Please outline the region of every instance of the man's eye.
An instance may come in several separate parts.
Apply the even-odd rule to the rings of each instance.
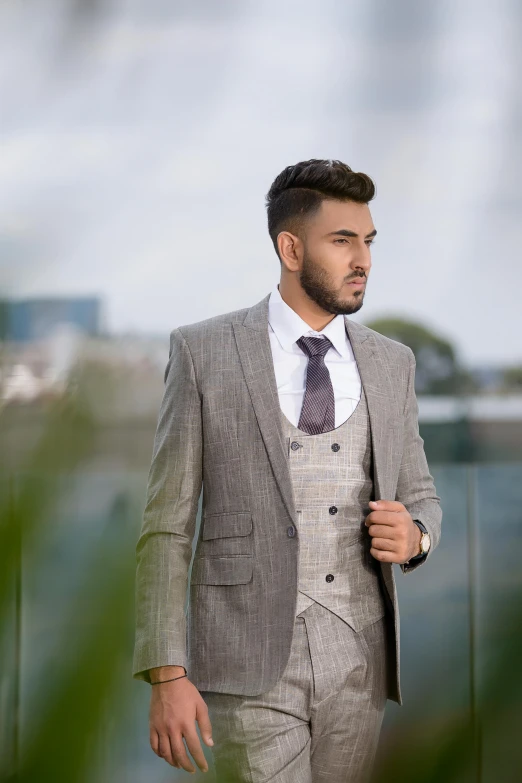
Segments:
[[[344,238],[340,238],[333,241],[336,243],[344,243],[348,242],[348,240]],[[375,240],[366,240],[365,243],[369,246],[373,244],[375,244]]]

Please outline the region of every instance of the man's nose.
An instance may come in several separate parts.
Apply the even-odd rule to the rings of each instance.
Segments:
[[[369,272],[371,267],[371,259],[369,258],[369,254],[360,253],[355,256],[352,260],[351,267],[353,272],[359,272],[362,276],[366,276]]]

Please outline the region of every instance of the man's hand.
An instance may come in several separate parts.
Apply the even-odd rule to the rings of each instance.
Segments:
[[[414,523],[410,514],[402,503],[388,500],[370,501],[371,513],[366,517],[365,524],[368,528],[372,541],[370,552],[374,558],[382,562],[402,564],[407,562],[419,553],[421,534],[419,527]]]
[[[152,687],[149,724],[151,746],[155,753],[176,768],[182,768],[189,772],[194,773],[195,769],[187,754],[183,740],[184,737],[188,749],[199,767],[204,773],[209,769],[196,730],[195,721],[197,721],[203,741],[210,746],[214,745],[211,736],[212,730],[206,703],[196,687],[186,677],[175,681],[156,685]],[[151,670],[153,682],[178,676],[184,674],[184,667],[170,666]],[[163,672],[162,676],[157,676],[155,672]]]

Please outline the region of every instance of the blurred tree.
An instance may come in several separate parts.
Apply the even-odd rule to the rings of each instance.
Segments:
[[[507,393],[522,393],[522,365],[517,365],[505,368],[503,372],[500,387],[500,392]]]
[[[451,343],[435,334],[420,324],[398,318],[389,317],[377,319],[364,324],[370,328],[390,338],[409,346],[415,355],[417,365],[415,382],[416,392],[424,394],[439,395],[471,394],[479,391],[480,387],[474,376],[459,364],[455,350]]]

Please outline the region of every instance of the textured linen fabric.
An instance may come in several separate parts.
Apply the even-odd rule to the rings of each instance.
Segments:
[[[142,527],[137,544],[136,598],[136,633],[132,676],[149,681],[150,668],[175,664],[185,666],[192,682],[200,690],[248,696],[265,693],[276,685],[288,664],[295,621],[298,589],[299,536],[289,533],[298,527],[288,455],[280,417],[280,408],[268,327],[268,295],[253,306],[173,329],[164,391],[155,438]],[[415,357],[409,348],[345,317],[345,327],[365,391],[371,431],[375,499],[397,499],[427,527],[433,543],[426,561],[404,570],[411,574],[429,561],[439,541],[442,512],[418,430],[418,409],[414,391]],[[399,610],[392,565],[379,563],[389,611],[391,643],[388,659],[393,675],[388,680],[388,697],[401,703]],[[196,537],[196,518],[202,488],[202,520]]]
[[[386,606],[376,561],[369,555],[370,539],[364,524],[373,490],[370,429],[364,388],[358,406],[342,426],[312,435],[296,427],[280,412],[282,428],[286,443],[296,512],[299,549],[297,615],[289,660],[280,681],[268,692],[250,697],[207,691],[203,693],[213,728],[213,751],[218,783],[253,783],[297,781],[344,783],[369,780],[388,692]],[[322,417],[317,417],[317,429],[322,428]]]
[[[293,426],[281,412],[282,425],[287,447],[297,519],[297,535],[299,539],[298,594],[297,615],[314,600],[333,612],[357,631],[385,615],[385,600],[382,590],[378,563],[369,552],[371,541],[364,521],[370,512],[369,503],[373,495],[371,441],[366,396],[363,389],[360,401],[352,416],[340,427],[322,434],[310,435]]]
[[[367,783],[371,777],[388,691],[386,661],[388,645],[384,617],[357,633],[334,614],[315,603],[296,618],[289,659],[282,677],[269,691],[254,697],[202,691],[213,728],[213,754],[217,783],[327,783]]]

